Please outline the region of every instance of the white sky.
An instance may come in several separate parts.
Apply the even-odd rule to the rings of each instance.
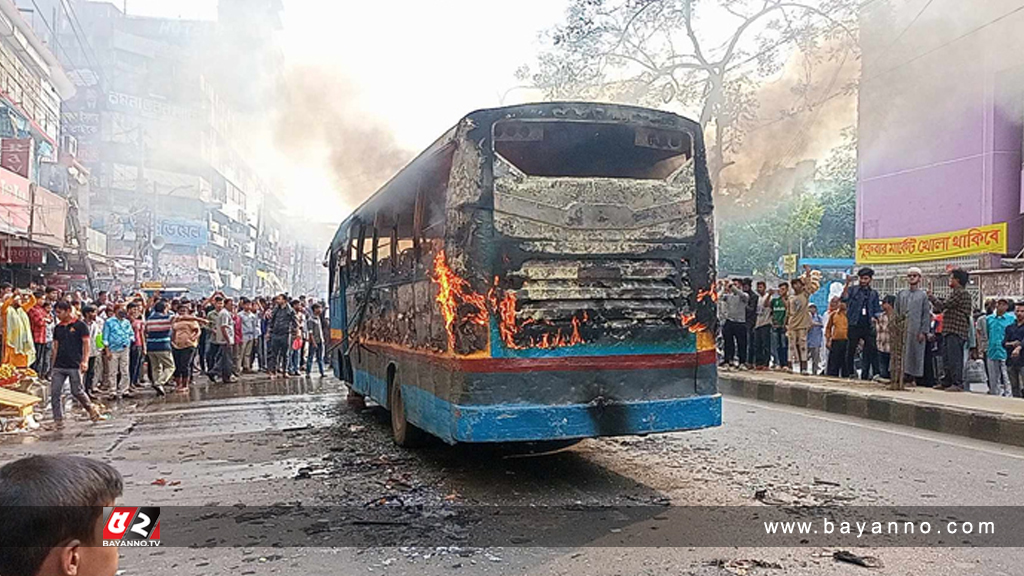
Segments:
[[[320,66],[346,75],[361,92],[357,102],[366,114],[392,130],[398,142],[416,154],[472,109],[500,106],[502,95],[517,84],[512,74],[521,64],[532,64],[539,48],[538,33],[561,20],[567,0],[448,0],[372,2],[309,0],[284,0],[282,44],[287,66]],[[322,155],[297,163],[268,152],[257,160],[257,166],[271,169],[279,179],[289,205],[300,209],[305,216],[325,221],[340,221],[353,206],[344,206],[333,186]],[[216,19],[216,0],[126,0],[129,15]],[[507,93],[504,105],[540,98],[524,89]]]

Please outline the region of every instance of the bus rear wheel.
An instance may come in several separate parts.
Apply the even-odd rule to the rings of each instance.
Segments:
[[[422,444],[425,434],[418,428],[407,421],[401,387],[398,383],[392,383],[388,390],[391,426],[394,442],[400,447],[414,447]]]

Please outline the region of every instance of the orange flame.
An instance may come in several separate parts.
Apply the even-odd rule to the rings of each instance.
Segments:
[[[526,319],[520,327],[516,319],[517,298],[513,291],[504,291],[500,301],[498,297],[499,287],[499,278],[495,276],[493,285],[485,296],[472,291],[469,283],[457,275],[447,264],[445,253],[441,250],[434,259],[434,280],[438,283],[439,289],[437,300],[444,319],[450,349],[454,351],[456,324],[468,322],[486,326],[492,313],[496,316],[500,337],[507,347],[514,349],[522,349],[532,347],[546,349],[568,346],[584,343],[580,330],[581,321],[575,314],[572,319],[572,332],[565,335],[560,327],[554,334],[546,332],[537,340],[531,337],[527,346],[517,344],[516,339],[522,327],[537,323],[534,319]],[[473,306],[476,311],[467,311],[464,307],[460,318],[460,309],[465,303]],[[585,310],[582,314],[584,323],[590,319]],[[550,322],[542,319],[541,324],[551,326]]]
[[[690,314],[680,313],[680,319],[681,325],[686,328],[692,333],[697,333],[702,332],[708,329],[707,325],[697,322],[696,314]]]
[[[715,286],[713,286],[706,290],[699,290],[697,294],[697,301],[702,302],[706,298],[710,298],[712,302],[718,302],[719,297]]]
[[[436,300],[445,319],[445,327],[448,338],[449,348],[453,350],[455,343],[455,326],[458,321],[471,322],[481,325],[486,325],[488,321],[487,302],[484,297],[472,291],[468,283],[456,274],[447,264],[445,253],[442,249],[434,259],[434,280],[438,283],[439,291]],[[459,318],[459,308],[461,304],[469,304],[476,308],[475,312],[463,312],[464,318]]]

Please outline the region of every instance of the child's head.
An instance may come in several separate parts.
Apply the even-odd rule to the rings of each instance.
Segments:
[[[118,568],[118,547],[102,547],[103,521],[103,507],[112,506],[122,493],[123,485],[121,475],[108,464],[82,457],[58,455],[54,456],[33,456],[12,462],[0,468],[0,523],[4,528],[0,533],[0,574],[7,576],[48,576],[52,575],[113,576]]]

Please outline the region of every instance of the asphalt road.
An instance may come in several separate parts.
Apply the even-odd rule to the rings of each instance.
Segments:
[[[383,414],[374,408],[357,414],[344,405],[344,387],[330,379],[275,381],[251,377],[236,385],[196,387],[189,397],[150,398],[115,409],[115,419],[98,425],[76,420],[62,433],[43,432],[0,436],[0,463],[33,453],[76,453],[108,461],[124,474],[126,487],[123,503],[134,505],[227,507],[241,505],[331,506],[341,510],[400,509],[409,516],[447,510],[577,504],[642,507],[815,505],[864,506],[1018,505],[1024,488],[1024,450],[865,421],[738,399],[725,399],[724,425],[717,429],[669,435],[590,440],[553,454],[524,455],[505,450],[433,445],[412,452],[392,446]],[[731,574],[1024,574],[1024,553],[1018,548],[844,548],[880,559],[885,567],[874,570],[832,560],[833,548],[629,547],[615,529],[584,546],[545,548],[543,536],[524,535],[521,546],[435,546],[428,534],[398,530],[380,541],[390,546],[294,547],[295,535],[282,538],[283,547],[226,547],[228,533],[212,531],[208,548],[122,549],[123,575],[278,574],[622,574],[722,575]],[[312,534],[310,543],[350,544],[342,535]],[[262,517],[256,523],[271,530],[288,530]]]

